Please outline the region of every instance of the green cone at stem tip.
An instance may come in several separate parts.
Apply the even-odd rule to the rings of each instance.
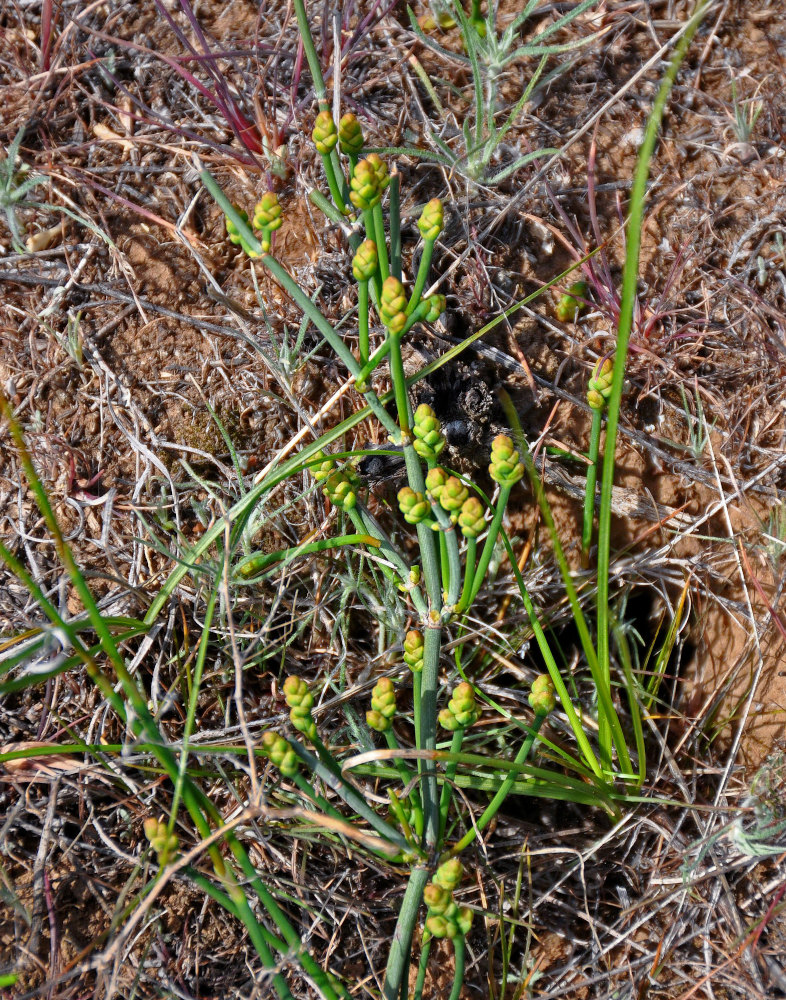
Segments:
[[[414,491],[409,487],[404,487],[398,492],[397,497],[400,509],[407,523],[417,525],[429,518],[432,512],[430,503],[422,493]]]
[[[425,205],[417,224],[423,239],[431,242],[435,241],[443,230],[444,226],[444,218],[443,205],[440,199],[434,198]]]
[[[368,281],[376,274],[378,267],[378,254],[376,244],[373,240],[367,239],[361,243],[353,257],[352,264],[353,276],[357,282]]]
[[[325,481],[324,492],[333,505],[347,512],[353,509],[357,502],[357,482],[345,472],[337,471],[330,474]]]
[[[361,211],[368,211],[380,201],[381,194],[379,188],[376,171],[373,164],[366,158],[358,162],[352,174],[349,197],[354,207]]]
[[[366,719],[368,726],[378,732],[385,732],[391,728],[391,721],[396,711],[396,695],[393,681],[387,677],[382,677],[377,682],[372,692],[371,710],[366,713]]]
[[[441,431],[441,425],[439,420],[431,407],[424,403],[418,406],[414,414],[413,429],[414,439],[413,446],[418,455],[425,460],[435,460],[444,448],[446,443]],[[433,493],[430,486],[429,490]]]
[[[355,156],[359,155],[362,151],[364,144],[364,137],[360,123],[356,116],[352,113],[346,113],[340,120],[338,130],[339,148],[345,154]]]
[[[492,443],[491,461],[489,467],[489,472],[492,479],[503,486],[512,486],[522,478],[524,473],[524,466],[519,460],[519,454],[509,436],[501,434],[495,437]]]
[[[437,884],[444,887],[452,892],[459,884],[463,876],[463,866],[460,860],[455,857],[451,857],[442,863],[437,869],[432,880]]]
[[[442,508],[449,513],[453,513],[459,510],[467,499],[469,494],[467,488],[461,480],[454,476],[450,476],[445,482],[439,493],[439,503]]]
[[[442,491],[450,475],[440,466],[435,466],[429,469],[425,479],[426,488],[432,498],[436,501],[438,501]]]
[[[284,737],[271,731],[266,731],[262,736],[261,741],[262,751],[279,769],[284,777],[293,777],[299,769],[299,759],[290,745]]]
[[[423,317],[424,321],[431,324],[435,323],[446,309],[446,298],[444,294],[436,293],[423,300],[428,306],[428,310]]]
[[[587,283],[582,280],[573,283],[560,298],[555,308],[555,314],[561,322],[575,321],[587,307],[586,302],[580,300],[586,299],[588,291]]]
[[[370,153],[366,158],[366,162],[370,164],[374,170],[377,182],[377,189],[381,195],[388,186],[390,182],[390,178],[387,165],[377,153]]]
[[[467,907],[458,907],[453,898],[453,893],[458,886],[463,875],[463,867],[458,858],[454,857],[444,862],[437,870],[431,883],[424,888],[423,897],[429,911],[425,922],[423,938],[425,942],[431,937],[452,939],[470,932],[472,921],[472,911]]]
[[[316,734],[316,727],[311,713],[314,703],[314,698],[304,680],[296,675],[290,675],[286,680],[283,686],[283,691],[287,704],[290,708],[290,720],[294,728],[313,741]]]
[[[423,900],[429,911],[440,916],[445,911],[452,899],[452,894],[450,890],[432,881],[425,887],[423,895]]]
[[[228,216],[225,216],[225,223],[226,229],[230,242],[235,245],[241,245],[242,241],[242,238],[237,228]],[[243,221],[247,223],[248,221],[248,214],[237,206],[234,206]]]
[[[322,155],[329,155],[339,141],[339,134],[330,111],[324,110],[317,115],[312,133],[312,138],[318,152]]]
[[[439,723],[445,729],[451,732],[474,725],[480,715],[480,710],[476,702],[476,697],[472,685],[467,682],[462,682],[454,689],[448,706],[439,713]]]
[[[275,192],[267,191],[262,197],[255,207],[252,222],[254,228],[261,231],[261,237],[260,241],[263,253],[268,253],[271,248],[271,233],[280,228],[283,222],[282,213],[282,207]]]
[[[444,914],[434,914],[427,917],[425,924],[425,932],[432,937],[453,939],[460,936],[466,936],[471,929],[473,913],[471,909],[465,906],[459,907],[455,902],[451,902]]]
[[[169,834],[167,824],[163,817],[157,819],[150,817],[144,821],[143,826],[145,835],[159,859],[161,863],[174,858],[178,851],[179,841],[177,835],[173,832]]]
[[[382,322],[393,334],[401,333],[407,322],[407,316],[406,312],[407,300],[403,285],[398,279],[391,275],[383,281],[379,305],[379,315]]]
[[[411,630],[407,632],[404,642],[404,650],[403,659],[413,673],[422,673],[424,662],[424,639],[422,634],[416,630]]]
[[[314,458],[321,460],[319,464],[309,466],[312,477],[318,482],[321,482],[328,478],[335,469],[336,465],[335,460],[326,455],[321,449],[315,454]]]
[[[265,231],[273,231],[281,227],[283,220],[281,207],[277,194],[271,190],[262,195],[255,207],[252,222],[255,229]]]
[[[458,517],[458,523],[465,538],[477,538],[484,530],[486,525],[485,518],[485,511],[483,506],[479,499],[475,496],[469,496],[464,502]]]
[[[587,393],[587,401],[592,410],[603,410],[606,406],[608,399],[611,395],[613,379],[613,362],[608,358],[597,364],[588,384]]]
[[[548,715],[553,711],[556,705],[556,696],[555,687],[553,682],[548,674],[541,674],[536,677],[532,684],[531,691],[528,699],[530,705],[537,714],[542,715]]]

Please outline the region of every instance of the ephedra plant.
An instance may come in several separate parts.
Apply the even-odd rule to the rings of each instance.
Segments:
[[[28,589],[51,624],[24,635],[2,664],[4,693],[40,682],[80,663],[133,738],[136,752],[148,754],[173,789],[169,817],[148,816],[143,829],[159,871],[130,903],[120,934],[130,934],[170,873],[177,871],[243,924],[276,993],[283,1000],[293,997],[283,965],[296,966],[326,1000],[351,997],[353,985],[326,971],[302,940],[289,908],[252,863],[240,827],[265,807],[254,800],[229,824],[189,765],[197,706],[214,623],[225,594],[256,586],[295,558],[346,548],[365,552],[387,599],[402,606],[401,670],[377,678],[364,719],[379,745],[364,754],[334,743],[315,718],[315,694],[303,677],[291,672],[282,683],[291,726],[265,732],[250,754],[264,756],[292,789],[303,813],[355,853],[364,853],[406,884],[390,943],[382,990],[385,1000],[409,996],[409,965],[418,954],[413,998],[422,997],[433,939],[450,939],[455,952],[453,998],[459,997],[473,912],[457,899],[469,847],[483,834],[511,793],[565,799],[619,815],[621,801],[639,792],[646,770],[636,679],[622,652],[628,729],[620,722],[611,680],[610,637],[617,633],[609,602],[609,519],[614,437],[625,365],[625,308],[615,362],[598,370],[592,389],[598,413],[608,407],[607,456],[602,478],[596,622],[585,616],[526,443],[516,430],[496,436],[488,458],[493,496],[439,463],[446,443],[439,420],[427,405],[414,406],[402,358],[403,342],[417,324],[435,320],[446,306],[442,295],[424,296],[435,243],[443,229],[443,206],[436,198],[425,205],[417,222],[423,245],[418,272],[406,288],[402,266],[399,192],[392,188],[387,217],[383,206],[391,182],[388,164],[373,152],[367,155],[360,125],[351,113],[333,121],[302,1],[294,2],[320,108],[313,132],[331,198],[314,197],[330,218],[350,223],[351,272],[357,285],[357,336],[343,336],[275,257],[275,235],[284,213],[274,192],[265,192],[249,211],[232,205],[210,172],[200,166],[200,180],[224,212],[228,238],[277,281],[325,340],[349,374],[366,405],[291,457],[267,469],[221,520],[209,527],[174,570],[141,620],[103,616],[63,536],[8,402],[2,404],[31,488],[87,616],[66,620],[15,553],[0,543],[0,556]],[[498,545],[506,550],[545,670],[531,685],[529,718],[511,721],[508,758],[486,754],[476,726],[488,700],[466,671],[467,621],[476,606]],[[512,492],[526,475],[550,532],[595,695],[594,725],[569,689],[518,568],[502,523]],[[179,584],[188,573],[208,582],[203,628],[191,674],[183,737],[173,742],[150,706],[142,679],[130,670],[122,647],[155,625]],[[257,552],[251,548],[255,510],[276,487],[306,470],[328,499],[336,531],[285,550]],[[329,449],[362,420],[376,420],[404,458],[406,482],[398,491],[395,530],[387,529],[370,510],[350,455]],[[646,172],[668,87],[664,85],[649,127],[637,175],[623,299],[632,302]],[[574,753],[542,740],[541,726],[559,708],[575,738]],[[65,650],[45,672],[27,673],[23,666],[55,637]],[[200,844],[184,854],[176,831],[182,806],[191,818]],[[470,819],[460,788],[488,796],[485,807]],[[385,362],[392,390],[381,397],[372,386],[372,373]],[[387,801],[367,797],[352,773],[374,779]],[[686,30],[666,84],[670,82],[691,34]],[[532,759],[538,741],[556,767]],[[411,690],[412,718],[398,709]],[[79,747],[83,752],[112,753],[113,747]]]

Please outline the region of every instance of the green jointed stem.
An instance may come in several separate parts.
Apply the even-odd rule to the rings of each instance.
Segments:
[[[387,356],[391,349],[391,337],[387,337],[362,367],[357,377],[357,382],[363,385],[370,375]],[[428,302],[422,302],[407,318],[407,322],[398,339],[403,338],[416,323],[421,321],[426,315],[430,308]]]
[[[447,821],[453,790],[452,785],[458,766],[458,761],[450,761],[447,765],[440,800],[440,830],[439,843],[443,841],[447,825]],[[449,754],[458,754],[461,750],[465,731],[464,727],[453,731]]]
[[[611,698],[610,672],[602,670],[589,630],[556,528],[547,498],[528,448],[524,447],[521,451],[522,459],[550,536],[573,616],[597,693],[598,702],[599,750],[601,765],[606,773],[610,773],[612,761],[611,753],[612,745],[616,748],[621,769],[628,774],[632,767],[623,730]],[[598,628],[598,642],[601,643],[600,622]]]
[[[489,526],[487,537],[475,573],[469,600],[466,607],[470,607],[474,602],[481,587],[489,566],[500,530],[504,513],[512,488],[511,486],[501,485],[499,494],[492,521]]]
[[[407,309],[409,313],[418,305],[428,277],[435,241],[429,240],[424,240],[424,244],[415,283]]]
[[[359,331],[359,359],[362,366],[368,365],[369,359],[369,294],[368,281],[361,281],[358,286],[358,309]],[[360,378],[363,378],[363,369],[361,368]]]
[[[422,996],[428,967],[428,963],[432,938],[421,945],[421,952],[418,967],[418,972],[413,995],[411,1000],[422,1000]]]
[[[322,159],[324,171],[330,192],[334,202],[337,208],[342,215],[347,212],[347,207],[344,199],[342,187],[338,182],[333,160],[333,152],[326,154],[320,154]]]
[[[595,501],[597,477],[600,449],[600,444],[603,416],[603,411],[599,409],[593,409],[590,444],[588,456],[590,463],[587,469],[583,517],[582,550],[585,561],[587,560],[592,539],[592,532],[595,510]]]
[[[606,679],[606,687],[610,688],[609,623],[609,591],[612,496],[615,464],[614,460],[625,370],[636,298],[643,218],[649,169],[666,103],[672,86],[694,35],[708,6],[708,0],[699,0],[677,46],[655,99],[639,151],[630,200],[630,209],[626,232],[626,250],[617,333],[612,389],[608,404],[604,468],[602,479],[598,534],[598,594],[597,605],[598,661]]]
[[[379,266],[380,276],[383,282],[390,274],[387,243],[385,233],[383,216],[381,202],[377,202],[372,209],[372,217],[374,229],[374,239],[377,245],[379,256]]]
[[[239,564],[237,571],[239,575],[245,579],[252,577],[273,565],[286,559],[342,547],[350,545],[367,545],[373,548],[380,548],[380,539],[364,533],[321,539],[301,546],[274,552],[254,555]]]
[[[313,786],[301,773],[297,772],[290,780],[294,782],[303,794],[328,815],[335,819],[344,821],[344,818],[338,810],[323,796],[318,793]]]
[[[437,704],[436,700],[441,642],[441,626],[434,624],[426,626],[424,633],[424,647],[420,699],[421,747],[427,751],[436,749]],[[424,779],[423,796],[426,846],[432,851],[438,843],[439,829],[439,796],[434,762],[426,759],[423,770]]]
[[[389,188],[390,192],[389,209],[390,251],[390,271],[398,280],[402,279],[400,212],[400,183],[401,177],[396,169],[391,175]]]
[[[311,772],[317,775],[334,791],[388,843],[408,852],[410,848],[403,836],[378,815],[368,804],[362,794],[344,777],[338,764],[320,739],[316,737],[313,743],[318,756],[314,755],[294,737],[288,737],[288,741],[297,754]]]
[[[537,644],[571,727],[584,756],[585,762],[598,779],[604,780],[604,775],[582,726],[548,643],[534,606],[526,588],[509,541],[504,531],[502,537]]]
[[[439,535],[443,591],[446,606],[453,609],[458,601],[462,578],[461,562],[458,538],[455,526],[447,512],[435,501],[432,506],[440,528]],[[428,464],[436,464],[435,461]]]
[[[491,822],[501,807],[516,779],[516,771],[509,771],[501,786],[489,805],[480,817],[466,833],[457,844],[451,848],[451,854],[457,855],[476,839],[477,835]],[[536,713],[534,717],[532,727],[514,759],[514,765],[520,765],[526,761],[537,737],[538,732],[548,714]]]
[[[414,776],[407,766],[405,761],[399,757],[393,759],[393,763],[398,773],[403,785],[406,787]],[[394,750],[401,750],[392,727],[384,732],[384,737],[389,749]]]
[[[465,945],[465,939],[462,934],[453,939],[454,949],[454,981],[449,1000],[459,1000],[464,981]]]
[[[330,105],[327,96],[327,92],[322,73],[320,61],[314,45],[306,12],[304,0],[294,0],[294,6],[299,32],[311,74],[315,93],[320,111],[330,110]]]
[[[418,750],[422,749],[421,738],[422,729],[421,724],[421,701],[422,679],[420,672],[413,675],[413,718],[416,746]],[[419,773],[422,771],[422,761],[419,757],[417,764]]]
[[[464,560],[465,565],[464,572],[464,582],[460,599],[456,611],[457,614],[462,614],[468,610],[471,602],[471,593],[474,582],[475,572],[475,565],[477,546],[477,539],[473,537],[467,539],[467,543]]]
[[[383,991],[383,1000],[399,1000],[402,984],[407,976],[413,935],[417,922],[418,912],[424,889],[429,877],[428,870],[424,867],[415,867],[412,871],[402,902],[389,954]]]

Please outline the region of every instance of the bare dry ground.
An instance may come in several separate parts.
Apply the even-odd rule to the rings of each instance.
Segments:
[[[602,814],[566,803],[513,799],[481,850],[465,900],[476,909],[464,997],[773,998],[786,995],[786,849],[781,825],[786,777],[786,616],[781,609],[786,557],[786,10],[781,0],[713,0],[673,89],[652,169],[616,480],[613,579],[619,614],[639,638],[641,667],[686,592],[680,631],[647,735],[651,753],[644,805],[611,830]],[[288,5],[237,0],[194,4],[205,45],[177,3],[165,4],[183,35],[179,39],[152,0],[84,4],[54,3],[48,39],[37,3],[9,2],[0,12],[0,175],[8,218],[0,218],[0,380],[61,524],[105,614],[141,616],[181,554],[299,431],[332,426],[359,406],[353,391],[316,417],[346,375],[282,290],[227,241],[222,215],[199,185],[193,156],[202,157],[234,201],[248,206],[272,182],[286,210],[274,252],[327,315],[337,320],[352,307],[346,240],[307,200],[322,174],[309,137],[316,109]],[[405,248],[415,246],[414,209],[435,195],[445,200],[447,221],[431,270],[449,304],[437,327],[419,334],[415,363],[435,357],[600,245],[590,309],[574,323],[557,320],[550,291],[500,325],[446,375],[423,390],[440,415],[482,420],[453,461],[470,472],[503,416],[497,394],[508,390],[530,441],[572,453],[586,451],[590,417],[582,399],[588,371],[614,344],[615,303],[625,249],[621,231],[637,150],[673,38],[691,11],[683,0],[600,0],[570,31],[589,39],[564,72],[536,91],[491,165],[496,170],[528,150],[559,146],[562,155],[533,162],[499,184],[485,187],[405,152],[392,157],[402,177]],[[174,878],[131,938],[119,936],[128,904],[147,879],[142,821],[166,809],[172,794],[77,667],[0,702],[0,749],[82,741],[123,751],[17,759],[0,766],[0,972],[21,972],[7,996],[264,997],[273,994],[240,927],[185,880]],[[343,568],[317,558],[287,568],[276,583],[244,591],[233,610],[243,651],[243,705],[252,736],[281,716],[280,679],[294,668],[336,696],[320,720],[352,737],[339,705],[364,702],[378,661],[370,635],[376,609]],[[253,861],[271,879],[319,961],[353,983],[353,996],[374,996],[404,884],[381,865],[348,862],[308,827],[259,822],[248,829]],[[358,112],[370,145],[429,148],[425,118],[453,142],[467,113],[468,71],[419,42],[401,4],[345,6],[349,52],[341,66],[342,107]],[[205,596],[195,582],[180,587],[154,630],[126,651],[172,741],[179,739]],[[0,535],[65,615],[82,611],[47,534],[4,424],[0,426]],[[570,659],[576,641],[536,507],[522,490],[510,515],[527,583]],[[197,740],[242,746],[232,660],[217,640],[197,710]],[[276,492],[258,546],[274,550],[324,528],[322,500],[299,503],[307,480]],[[211,62],[273,157],[251,155],[178,65],[206,83]],[[579,570],[576,467],[547,457],[548,493],[564,544]],[[0,572],[0,651],[42,618],[24,587],[5,569]],[[492,659],[481,683],[514,712],[536,655],[523,647],[519,657]],[[234,754],[204,760],[215,800],[228,818],[247,793],[247,772]],[[515,631],[525,619],[504,565],[485,599],[486,625]],[[504,72],[501,97],[511,107],[534,68],[523,59]],[[309,9],[327,70],[332,64],[331,32],[321,4]],[[427,983],[427,996],[448,996],[439,971]],[[391,491],[375,483],[376,507],[384,517]],[[455,27],[433,37],[460,54]],[[382,440],[369,426],[347,447]],[[295,996],[315,995],[289,968]],[[10,196],[33,177],[41,179],[15,204]],[[7,157],[21,132],[18,163]],[[188,60],[184,37],[203,58]],[[502,23],[518,5],[502,4]]]

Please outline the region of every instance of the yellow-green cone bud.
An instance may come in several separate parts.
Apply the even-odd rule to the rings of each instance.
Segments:
[[[338,130],[339,145],[342,152],[348,155],[359,155],[362,151],[364,143],[364,138],[359,120],[353,113],[347,113],[340,119]]]
[[[443,509],[451,513],[459,510],[468,498],[468,489],[456,476],[450,476],[445,483],[443,489],[440,491],[439,502]]]
[[[446,296],[436,293],[423,300],[428,303],[429,309],[424,318],[425,322],[434,324],[438,320],[440,315],[445,311],[446,305]]]
[[[425,481],[426,486],[429,493],[433,499],[438,501],[449,477],[447,472],[441,466],[436,466],[428,470]]]
[[[326,479],[324,491],[333,505],[347,512],[353,509],[357,502],[357,483],[344,472],[338,471],[333,473]]]
[[[480,711],[476,703],[475,693],[472,685],[467,682],[461,682],[454,690],[448,706],[448,710],[455,720],[458,728],[465,728],[474,724],[479,717]]]
[[[448,932],[450,925],[448,921],[441,915],[435,914],[426,918],[425,924],[425,928],[429,935],[436,938],[443,938],[448,936]]]
[[[317,116],[312,134],[312,138],[316,147],[318,152],[322,155],[328,155],[335,147],[339,139],[339,135],[334,121],[331,112],[326,110],[319,113]]]
[[[438,238],[444,227],[443,205],[440,199],[435,198],[426,204],[422,212],[417,224],[423,239],[433,242]]]
[[[324,452],[319,450],[313,458],[322,460],[318,465],[312,465],[310,469],[312,476],[317,482],[321,482],[329,477],[335,468],[335,460],[326,456]]]
[[[407,634],[404,641],[404,652],[403,659],[413,673],[422,673],[423,665],[424,641],[422,634],[415,630],[410,630]]]
[[[291,675],[286,678],[282,688],[287,705],[291,708],[306,705],[309,711],[314,703],[313,696],[310,692],[306,683],[302,678],[296,675]]]
[[[532,685],[531,692],[528,699],[531,706],[536,713],[540,715],[547,715],[554,710],[556,703],[555,687],[549,675],[543,674],[535,678]]]
[[[489,472],[492,479],[503,486],[512,486],[521,479],[524,473],[524,466],[519,460],[519,454],[516,450],[510,437],[501,434],[496,437],[492,443],[491,461],[489,467]]]
[[[291,777],[296,774],[299,766],[297,755],[285,738],[276,733],[269,731],[263,734],[261,741],[263,751],[278,768],[285,777]]]
[[[370,210],[380,199],[380,193],[378,185],[377,176],[374,166],[367,158],[358,162],[353,173],[350,183],[350,199],[355,208],[361,211]]]
[[[377,682],[372,692],[371,706],[373,710],[377,711],[387,719],[391,719],[395,715],[396,709],[396,696],[394,682],[388,677],[382,677]]]
[[[427,460],[434,460],[445,447],[445,439],[441,432],[441,424],[431,407],[424,403],[415,410],[413,431],[415,438],[413,445],[418,455]]]
[[[432,514],[431,506],[424,494],[414,491],[409,487],[403,487],[397,494],[398,503],[405,520],[411,524],[416,525],[422,522]]]
[[[390,179],[387,165],[377,153],[371,153],[367,156],[366,160],[373,168],[375,172],[377,183],[377,188],[380,194],[384,191],[389,184]]]
[[[592,410],[604,410],[611,392],[613,380],[613,362],[607,358],[596,367],[588,383],[587,396],[587,401]]]
[[[226,229],[230,242],[235,245],[241,245],[242,241],[242,238],[237,228],[228,216],[225,219]],[[234,206],[239,215],[244,222],[248,223],[248,214],[244,211],[240,210],[237,206]]]
[[[391,721],[396,711],[396,697],[394,684],[390,678],[384,677],[378,680],[372,692],[371,710],[366,713],[366,719],[368,726],[378,732],[385,732],[391,728]]]
[[[458,522],[463,534],[467,538],[476,538],[482,533],[485,528],[485,515],[483,506],[479,499],[474,496],[470,496],[464,502],[458,517]]]
[[[163,818],[157,820],[151,817],[144,821],[143,828],[146,836],[158,858],[159,862],[163,865],[177,854],[179,841],[176,834],[168,832],[167,825]]]
[[[469,932],[471,928],[473,917],[473,912],[468,906],[463,906],[458,908],[454,918],[457,927],[461,935],[466,936]]]
[[[571,285],[558,301],[555,310],[557,318],[562,322],[575,321],[587,307],[586,301],[580,301],[586,299],[588,289],[586,281],[577,281]]]
[[[369,728],[382,734],[392,728],[392,724],[390,720],[377,710],[371,709],[366,712],[366,722]]]
[[[446,909],[451,901],[451,892],[442,886],[432,882],[425,887],[423,894],[423,899],[428,909],[430,914],[441,915]]]
[[[316,734],[316,728],[311,712],[314,703],[314,699],[303,679],[295,675],[291,675],[286,680],[283,686],[283,691],[287,703],[290,708],[290,720],[294,728],[312,740]]]
[[[253,224],[254,228],[260,230],[274,231],[282,226],[282,207],[275,192],[267,191],[254,208]]]
[[[353,258],[352,263],[353,276],[357,282],[370,280],[377,271],[378,265],[378,256],[376,243],[372,240],[366,239],[358,248]]]
[[[433,881],[451,892],[457,887],[461,880],[463,873],[463,866],[458,858],[449,858],[438,868],[434,876]]]
[[[379,305],[379,312],[380,318],[384,325],[394,334],[400,333],[406,324],[407,320],[406,310],[407,300],[403,285],[398,279],[391,275],[383,281]]]

